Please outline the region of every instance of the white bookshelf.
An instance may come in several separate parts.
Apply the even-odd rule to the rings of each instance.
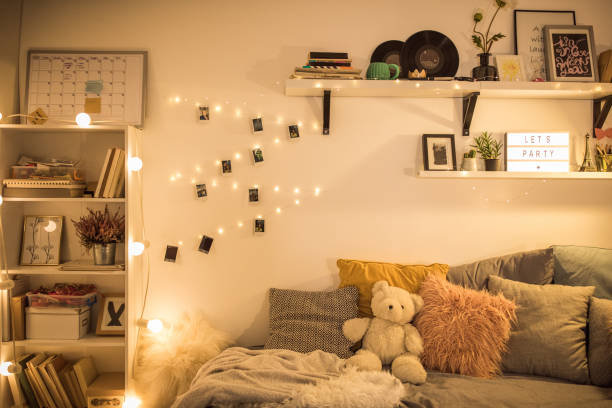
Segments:
[[[418,172],[418,177],[422,178],[443,179],[538,179],[591,180],[612,180],[612,173],[600,172],[518,172],[496,171],[425,171],[423,170]]]
[[[125,198],[4,198],[1,208],[10,275],[25,278],[30,288],[62,282],[94,283],[101,294],[111,294],[124,293],[126,300],[126,336],[95,336],[99,303],[92,305],[89,334],[78,340],[49,340],[29,339],[16,341],[16,355],[32,352],[62,353],[67,360],[75,360],[86,355],[92,355],[99,372],[122,371],[126,373],[126,391],[131,385],[131,360],[134,354],[136,339],[134,320],[140,307],[142,296],[142,260],[129,257],[127,251],[128,245],[124,243],[118,244],[116,257],[118,263],[125,263],[125,270],[104,271],[94,270],[64,271],[58,266],[22,266],[19,261],[23,228],[23,216],[28,215],[63,215],[63,228],[60,256],[61,262],[93,258],[80,246],[71,221],[87,213],[88,208],[102,210],[106,204],[111,212],[118,211],[125,215],[126,225],[125,242],[142,240],[141,189],[141,173],[125,172]],[[97,182],[108,148],[119,147],[126,151],[126,157],[142,157],[141,149],[142,131],[130,126],[91,126],[84,128],[71,125],[64,126],[44,125],[0,125],[0,179],[8,177],[10,166],[14,164],[21,154],[39,158],[53,158],[78,160],[87,182]],[[13,360],[12,342],[2,342],[0,349],[1,361]],[[0,405],[11,401],[10,389],[4,380],[0,389]]]

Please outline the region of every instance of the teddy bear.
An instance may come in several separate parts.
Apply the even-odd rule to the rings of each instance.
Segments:
[[[423,341],[417,329],[410,323],[414,316],[423,308],[423,298],[398,287],[391,287],[387,281],[378,281],[372,287],[372,296],[371,307],[375,318],[354,318],[346,321],[342,327],[344,336],[354,343],[362,339],[362,348],[345,362],[347,367],[353,366],[361,370],[381,371],[383,365],[391,364],[391,373],[402,381],[418,385],[425,383],[427,374],[420,360],[420,356],[423,351]]]

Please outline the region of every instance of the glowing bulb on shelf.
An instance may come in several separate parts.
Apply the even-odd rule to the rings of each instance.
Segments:
[[[275,186],[274,189],[275,192],[279,192],[280,189],[279,186]],[[1,200],[0,202],[1,204]]]
[[[77,114],[75,120],[78,126],[81,127],[85,127],[89,126],[91,122],[91,117],[86,113],[82,112]]]
[[[415,87],[418,87],[416,88],[420,87],[420,83],[417,82],[415,85]]]
[[[139,398],[132,396],[128,397],[126,397],[125,401],[122,406],[122,408],[137,408],[141,405],[142,401]]]
[[[137,256],[141,255],[144,251],[145,247],[144,243],[140,242],[131,242],[129,245],[129,254],[133,256]]]
[[[281,124],[283,123],[283,119],[280,115],[277,119],[277,124]]]
[[[320,194],[320,188],[318,187],[316,187],[314,191],[315,196],[319,196]]]
[[[0,375],[4,376],[8,376],[12,374],[17,374],[21,372],[21,367],[17,365],[13,364],[13,362],[9,361],[7,361],[0,364]]]
[[[138,157],[130,157],[128,160],[128,169],[135,172],[141,170],[143,165],[143,164],[142,160]]]
[[[318,124],[316,123],[313,124],[313,129],[316,130],[318,130]]]
[[[182,178],[182,174],[178,172],[176,174],[176,178],[178,179]]]
[[[223,234],[224,230],[221,226],[219,229],[218,227],[218,232],[219,234]]]
[[[51,233],[55,231],[57,227],[56,223],[54,221],[50,220],[49,220],[48,224],[44,228],[45,231],[49,233]]]
[[[152,319],[147,322],[147,329],[153,333],[159,333],[164,329],[164,325],[162,321],[159,319]]]

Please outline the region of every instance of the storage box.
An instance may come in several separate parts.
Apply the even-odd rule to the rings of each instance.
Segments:
[[[83,180],[83,175],[80,170],[72,166],[11,166],[11,178],[17,179],[40,178],[69,178],[75,180]]]
[[[79,308],[49,307],[40,308],[34,307],[26,307],[26,338],[31,339],[52,339],[75,340],[83,337],[89,332],[90,314],[90,307]]]
[[[39,293],[33,294],[29,292],[27,294],[29,306],[37,308],[50,307],[70,307],[74,308],[85,307],[90,307],[96,303],[96,291],[82,296],[58,295],[50,295]]]

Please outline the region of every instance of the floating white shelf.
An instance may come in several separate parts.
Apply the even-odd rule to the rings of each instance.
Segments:
[[[287,79],[284,93],[288,96],[322,96],[324,90],[331,90],[333,96],[355,97],[362,96],[443,98],[454,97],[463,97],[475,92],[480,92],[480,97],[487,98],[529,99],[533,98],[548,99],[576,99],[591,100],[612,94],[612,84],[608,83],[547,82],[496,82],[432,81],[394,80],[388,81],[366,80],[326,80],[304,79]]]
[[[47,133],[64,132],[78,133],[81,132],[110,132],[108,131],[125,132],[128,128],[128,126],[120,125],[92,125],[85,127],[80,127],[75,124],[60,124],[51,122],[46,124],[40,125],[8,124],[0,124],[0,129],[3,130],[32,131],[38,131]]]
[[[56,347],[58,346],[62,347],[66,346],[75,347],[125,347],[125,340],[123,336],[117,336],[113,337],[107,336],[96,336],[93,334],[89,334],[82,338],[77,340],[59,340],[53,339],[49,340],[39,339],[29,339],[16,341],[16,346],[20,347],[35,346],[33,347],[48,346]],[[13,342],[3,342],[2,346],[11,346]]]
[[[495,171],[418,171],[418,177],[423,178],[438,178],[461,179],[578,179],[583,180],[587,179],[602,180],[612,180],[612,173],[607,172],[517,172]]]
[[[124,203],[126,198],[94,198],[88,197],[66,198],[27,198],[5,197],[2,201],[9,202],[45,202],[84,203],[91,203],[95,202],[106,203]]]
[[[90,270],[70,271],[60,270],[59,266],[18,266],[7,269],[9,274],[34,275],[48,275],[52,276],[59,275],[73,275],[77,276],[86,275],[119,276],[125,276],[125,270],[112,271]]]

